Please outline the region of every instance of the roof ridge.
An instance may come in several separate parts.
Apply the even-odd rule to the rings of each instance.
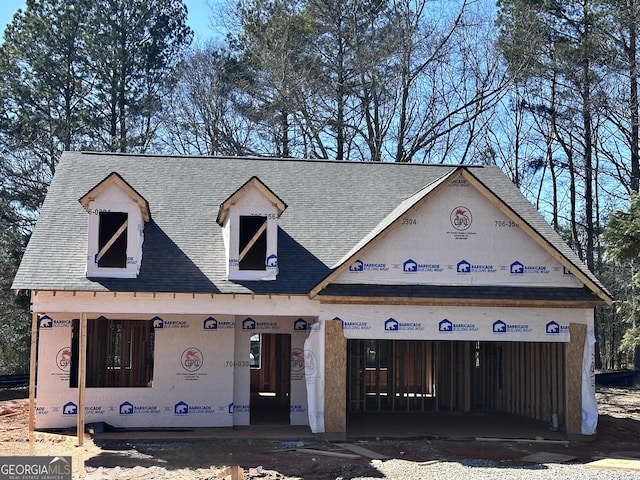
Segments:
[[[144,158],[188,159],[193,159],[204,160],[209,159],[220,160],[224,159],[229,160],[270,161],[303,163],[307,162],[314,163],[346,164],[351,165],[377,165],[417,167],[463,168],[468,168],[481,169],[494,166],[454,163],[431,163],[409,162],[377,161],[360,161],[342,160],[323,158],[311,158],[264,156],[244,156],[222,155],[187,155],[154,153],[113,152],[95,151],[67,151],[63,154],[73,154],[97,156],[131,157]]]

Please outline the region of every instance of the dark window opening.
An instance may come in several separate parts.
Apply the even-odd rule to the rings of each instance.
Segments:
[[[128,219],[128,214],[120,212],[100,212],[99,222],[97,262],[99,267],[105,267],[126,268],[126,263]]]
[[[251,336],[250,339],[250,368],[254,368],[257,369],[261,368],[261,334],[258,333]]]
[[[388,341],[382,340],[364,340],[366,355],[366,363],[365,365],[367,369],[383,368],[384,369],[388,368]]]
[[[102,318],[87,320],[86,387],[150,387],[153,379],[154,334],[152,320],[111,320]],[[73,323],[72,334],[72,359],[70,381],[70,387],[77,387],[79,353],[79,320],[75,319]]]
[[[240,216],[239,229],[239,270],[266,270],[267,238],[267,216]]]

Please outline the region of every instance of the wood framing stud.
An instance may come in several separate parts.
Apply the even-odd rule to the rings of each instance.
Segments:
[[[86,371],[87,337],[87,314],[82,312],[79,327],[79,351],[78,374],[78,394],[77,417],[77,441],[79,446],[83,445],[84,439],[85,415]]]
[[[29,442],[30,454],[33,455],[34,443],[35,417],[35,411],[36,405],[35,400],[36,378],[36,370],[37,366],[36,362],[37,354],[38,318],[38,313],[32,313],[31,345],[30,345],[29,396]]]

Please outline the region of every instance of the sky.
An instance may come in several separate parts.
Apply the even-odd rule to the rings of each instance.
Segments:
[[[214,36],[210,26],[211,22],[210,19],[212,11],[209,5],[214,4],[219,2],[219,0],[183,0],[187,7],[188,13],[187,24],[194,30],[196,39],[203,41]],[[25,0],[0,0],[0,31],[4,32],[6,25],[11,22],[14,14],[17,10],[25,7]]]

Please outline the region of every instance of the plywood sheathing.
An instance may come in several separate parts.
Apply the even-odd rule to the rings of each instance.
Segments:
[[[589,463],[585,464],[586,467],[593,468],[599,468],[616,470],[629,471],[640,471],[640,460],[624,459],[615,459],[605,458],[607,459],[602,459]]]
[[[566,426],[568,435],[581,435],[582,411],[582,369],[585,340],[587,332],[587,326],[584,324],[570,323],[570,341],[567,346],[566,357],[566,382],[567,386],[566,401]]]
[[[335,320],[330,320],[325,322],[325,433],[346,433],[346,363],[347,341],[343,334],[341,321]]]

